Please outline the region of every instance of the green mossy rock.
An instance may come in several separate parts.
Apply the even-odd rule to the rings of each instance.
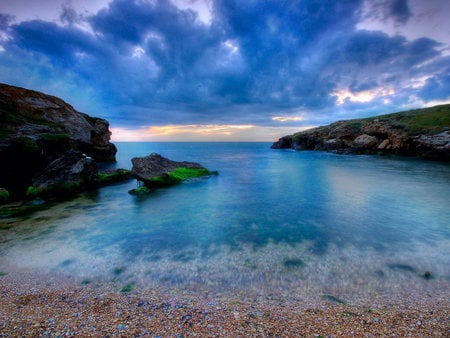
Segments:
[[[97,175],[97,181],[100,186],[121,182],[131,179],[131,171],[126,169],[118,169],[116,170],[100,172]]]
[[[210,171],[198,163],[190,162],[178,162],[167,159],[158,154],[154,153],[148,156],[139,158],[133,158],[132,161],[133,167],[131,173],[138,181],[143,182],[146,187],[149,188],[165,187],[180,183],[189,179],[213,175],[217,175],[218,171]]]
[[[140,186],[140,187],[133,189],[129,190],[128,193],[132,195],[139,196],[144,196],[150,193],[151,191],[151,189],[150,189],[145,186]]]
[[[207,176],[216,175],[219,173],[216,171],[210,171],[207,169],[200,169],[179,167],[167,173],[165,173],[159,176],[153,177],[144,183],[148,186],[159,187],[169,186],[180,183],[189,179],[202,177]]]
[[[10,194],[8,190],[3,188],[0,188],[0,204],[2,204],[8,202],[10,198]]]

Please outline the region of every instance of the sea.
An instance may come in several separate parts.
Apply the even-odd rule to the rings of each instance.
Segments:
[[[134,290],[158,288],[185,290],[193,293],[250,294],[260,297],[290,297],[301,299],[323,296],[353,304],[363,300],[407,294],[421,295],[448,294],[450,287],[450,164],[409,158],[363,155],[345,155],[323,152],[270,149],[270,143],[124,143],[118,142],[117,162],[107,167],[131,169],[131,158],[156,153],[175,161],[194,161],[220,173],[216,176],[197,178],[169,188],[156,189],[143,196],[133,196],[127,192],[139,185],[133,180],[101,188],[59,203],[43,203],[27,213],[0,217],[0,270],[3,274],[18,271],[35,271],[63,276],[80,285],[109,283],[119,290],[126,284]]]

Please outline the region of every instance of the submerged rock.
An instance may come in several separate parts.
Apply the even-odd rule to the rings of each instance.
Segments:
[[[404,272],[413,274],[417,276],[425,279],[428,280],[434,279],[434,275],[429,271],[424,271],[426,272],[422,273],[417,269],[409,265],[405,264],[387,264],[390,269]]]
[[[198,163],[190,162],[178,162],[165,158],[158,154],[153,153],[145,157],[136,157],[131,160],[133,165],[131,172],[132,176],[143,183],[147,188],[165,186],[176,184],[191,178],[217,174],[217,172],[210,171]]]
[[[347,305],[348,303],[347,302],[340,299],[333,295],[329,294],[320,294],[320,298],[323,300],[324,300],[336,303],[341,304]]]
[[[135,188],[128,191],[129,194],[136,196],[144,196],[150,194],[152,190],[148,188],[145,186],[142,186]]]

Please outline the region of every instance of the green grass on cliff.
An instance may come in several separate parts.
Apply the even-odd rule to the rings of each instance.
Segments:
[[[343,121],[345,123],[350,127],[357,129],[361,128],[366,123],[372,122],[376,119],[381,120],[387,120],[392,125],[404,129],[407,133],[412,135],[425,134],[434,134],[442,131],[446,128],[450,128],[450,104],[445,105],[441,105],[427,108],[411,110],[366,118]]]
[[[410,135],[413,136],[421,134],[435,134],[441,132],[447,128],[450,128],[450,104],[446,104],[427,108],[406,111],[358,119],[339,121],[332,124],[333,125],[341,124],[353,129],[357,132],[361,131],[362,127],[366,124],[371,122],[377,119],[381,121],[388,121],[393,126],[397,128],[402,129]],[[303,132],[295,133],[293,138],[302,136]],[[320,130],[328,128],[330,126],[322,126],[314,129]]]
[[[384,115],[375,117],[379,119],[386,119],[397,125],[402,126],[409,134],[432,134],[441,132],[446,128],[450,128],[450,104],[442,105],[421,109],[419,109]]]

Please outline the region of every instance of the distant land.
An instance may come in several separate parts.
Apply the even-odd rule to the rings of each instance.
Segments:
[[[339,153],[368,154],[390,154],[420,157],[426,159],[442,161],[450,161],[450,104],[406,111],[360,119],[343,120],[327,125],[285,136],[274,142],[271,148],[278,149],[312,150],[331,151]]]

